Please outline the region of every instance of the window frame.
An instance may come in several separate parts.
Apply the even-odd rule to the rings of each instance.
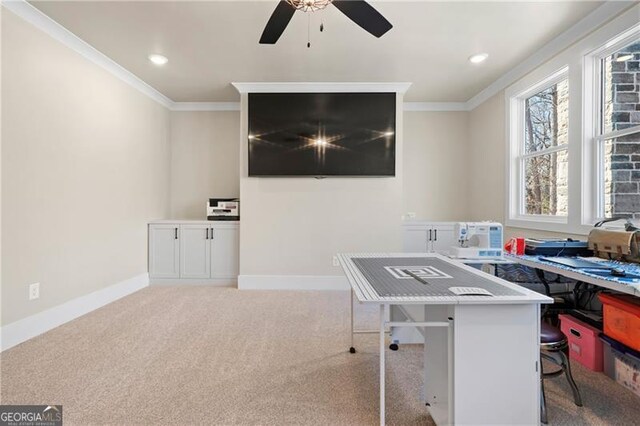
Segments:
[[[569,78],[569,65],[563,65],[560,69],[556,70],[537,82],[521,90],[509,95],[508,120],[509,135],[508,137],[510,160],[508,176],[509,188],[509,201],[508,222],[519,221],[545,223],[567,224],[569,215],[538,215],[526,213],[525,188],[526,184],[524,163],[527,159],[566,150],[569,162],[570,148],[570,143],[547,148],[530,153],[525,153],[525,103],[528,98],[561,82],[567,80],[570,89],[571,85]],[[571,124],[569,124],[569,139],[571,134]]]
[[[583,165],[592,167],[583,167],[582,179],[583,181],[581,225],[587,226],[598,221],[605,219],[604,190],[603,180],[605,172],[604,167],[605,162],[603,146],[606,141],[612,139],[633,134],[640,133],[640,124],[626,129],[604,132],[604,114],[603,110],[604,102],[604,88],[603,67],[605,59],[627,45],[640,41],[640,23],[621,32],[585,55],[583,59],[583,75],[584,83],[583,96],[584,102],[583,111]],[[622,223],[614,224],[610,227],[623,227]]]

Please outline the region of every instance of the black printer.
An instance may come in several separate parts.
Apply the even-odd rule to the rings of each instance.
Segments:
[[[207,204],[207,220],[233,221],[239,221],[239,199],[235,198],[210,198]]]

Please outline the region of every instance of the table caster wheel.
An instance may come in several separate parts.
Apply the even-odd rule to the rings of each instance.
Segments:
[[[352,354],[356,353],[356,349],[354,347],[350,347],[349,352]]]
[[[397,351],[399,348],[398,344],[394,343],[392,343],[391,345],[390,343],[389,349],[395,351]]]

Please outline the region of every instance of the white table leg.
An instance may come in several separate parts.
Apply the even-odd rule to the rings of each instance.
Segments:
[[[352,288],[350,291],[350,344],[350,352],[355,354],[354,339],[354,312],[353,303],[354,305],[353,295],[354,293]]]
[[[386,312],[385,305],[380,305],[380,328],[379,332],[380,338],[379,347],[380,355],[379,353],[380,363],[380,425],[384,426],[385,422],[385,332]]]

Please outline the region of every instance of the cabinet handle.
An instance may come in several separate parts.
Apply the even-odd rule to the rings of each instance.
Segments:
[[[434,240],[437,241],[437,229],[435,229],[434,232]]]
[[[430,228],[429,232],[429,236],[428,241],[432,241],[432,231]]]
[[[212,227],[211,231],[211,235],[210,239],[212,239],[213,241],[214,237],[214,230]]]
[[[206,231],[206,238],[208,241],[209,237],[209,228],[207,228]]]
[[[177,240],[178,238],[178,229],[177,227],[173,230],[175,231],[174,238],[175,239]]]

